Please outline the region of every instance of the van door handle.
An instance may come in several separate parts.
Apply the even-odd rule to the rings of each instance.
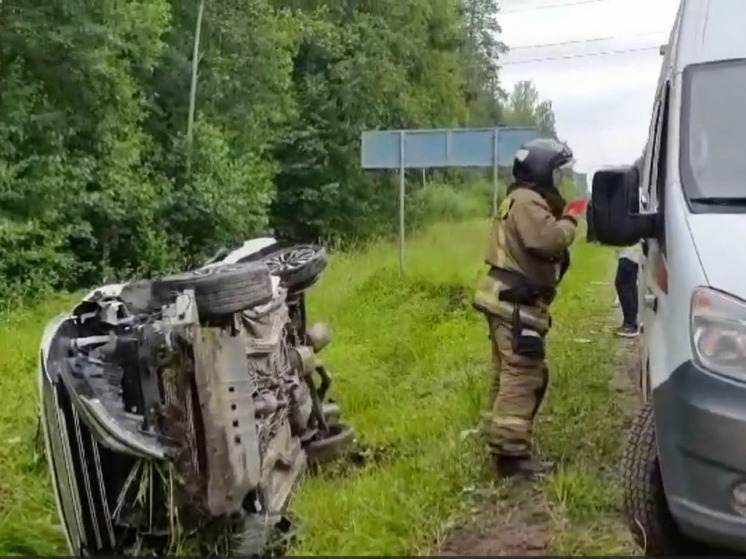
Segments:
[[[649,292],[644,295],[644,303],[645,307],[653,311],[653,312],[657,312],[657,296],[653,293]]]

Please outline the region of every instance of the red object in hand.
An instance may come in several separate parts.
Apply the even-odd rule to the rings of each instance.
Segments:
[[[588,199],[580,198],[569,202],[565,208],[565,213],[572,216],[579,216],[583,214],[587,209],[588,203]]]

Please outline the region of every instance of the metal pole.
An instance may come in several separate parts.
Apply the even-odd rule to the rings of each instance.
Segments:
[[[399,200],[399,226],[400,232],[399,245],[400,267],[401,271],[404,271],[405,265],[405,160],[404,156],[405,152],[404,145],[404,131],[399,131],[400,171]]]
[[[499,129],[495,127],[493,139],[493,195],[492,214],[493,218],[497,215],[498,207],[498,141]]]
[[[187,149],[186,167],[188,177],[190,176],[192,155],[192,148],[194,128],[194,119],[196,100],[196,94],[198,71],[198,66],[200,58],[199,47],[200,49],[200,41],[202,22],[205,5],[204,0],[200,0],[196,23],[195,35],[193,49],[191,84],[190,89],[188,113],[187,131],[186,135]]]

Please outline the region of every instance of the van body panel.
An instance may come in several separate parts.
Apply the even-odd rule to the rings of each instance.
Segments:
[[[682,364],[692,359],[690,336],[689,316],[691,295],[694,289],[705,284],[706,280],[688,225],[685,200],[681,188],[673,181],[666,202],[665,222],[666,240],[665,253],[661,248],[658,240],[651,240],[645,271],[644,289],[656,298],[657,308],[653,309],[644,304],[644,341],[649,361],[649,384],[653,390],[667,380],[673,371]],[[659,286],[656,276],[660,265],[665,266],[669,277],[667,294]]]
[[[746,239],[746,214],[719,214],[698,214],[689,216],[688,221],[697,250],[703,265],[704,273],[707,279],[707,285],[746,301],[746,254],[740,246]]]
[[[746,384],[700,368],[694,359],[690,331],[690,311],[692,292],[704,285],[746,300],[746,253],[738,247],[746,237],[746,213],[710,208],[695,212],[682,184],[689,190],[692,184],[682,180],[682,105],[690,101],[682,96],[684,71],[690,65],[746,58],[746,33],[742,32],[746,15],[746,0],[682,0],[663,60],[656,90],[640,187],[651,203],[640,211],[661,211],[663,228],[656,238],[647,239],[648,253],[642,264],[640,282],[640,316],[643,328],[642,368],[653,405],[661,475],[670,511],[682,533],[707,544],[746,551],[746,510],[738,511],[733,502],[733,487],[746,481]],[[712,141],[710,161],[729,151]],[[714,119],[713,128],[704,131],[717,140],[717,126],[734,127]],[[668,116],[665,128],[659,124],[667,96]],[[661,286],[661,269],[666,270],[666,280]],[[698,149],[708,145],[700,137]],[[708,110],[712,111],[715,101],[710,101]]]
[[[675,43],[674,73],[680,73],[687,65],[746,57],[746,35],[743,31],[743,23],[746,19],[746,3],[741,0],[682,0],[682,16],[680,21],[679,36],[685,39]]]
[[[732,490],[736,484],[746,482],[746,447],[738,443],[746,438],[746,385],[701,369],[694,363],[691,343],[690,316],[691,295],[696,288],[707,285],[739,296],[746,295],[746,282],[740,272],[746,264],[746,255],[736,251],[728,252],[728,240],[742,239],[746,231],[746,214],[691,214],[682,187],[678,181],[667,182],[664,215],[666,246],[665,261],[669,276],[667,296],[661,298],[657,313],[648,318],[644,343],[647,347],[661,474],[670,510],[680,529],[688,536],[714,545],[746,550],[746,518],[733,509]],[[647,281],[655,283],[649,272]]]

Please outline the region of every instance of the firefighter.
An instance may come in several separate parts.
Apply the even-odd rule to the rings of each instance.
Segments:
[[[485,422],[484,433],[498,476],[529,475],[545,473],[552,469],[552,463],[533,456],[531,445],[534,419],[544,397],[548,382],[548,372],[545,353],[545,339],[551,325],[549,307],[555,296],[556,288],[570,265],[569,248],[575,237],[578,217],[585,211],[586,200],[578,200],[567,205],[558,189],[563,169],[572,164],[574,154],[565,144],[553,140],[537,139],[524,144],[516,153],[513,165],[513,183],[493,220],[486,255],[487,273],[481,278],[474,298],[474,307],[486,315],[491,343],[494,373],[492,396],[492,410]]]

